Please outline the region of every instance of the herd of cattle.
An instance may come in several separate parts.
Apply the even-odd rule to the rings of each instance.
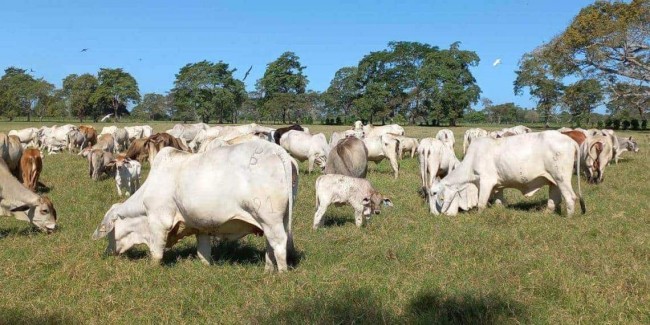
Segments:
[[[603,180],[604,168],[612,161],[617,162],[622,152],[639,150],[634,139],[617,137],[612,130],[561,129],[557,131],[532,132],[525,125],[491,132],[478,128],[468,129],[463,136],[463,161],[456,158],[454,133],[448,129],[439,130],[435,138],[416,139],[407,136],[400,125],[371,126],[358,121],[349,130],[333,133],[328,144],[325,134],[314,134],[299,125],[275,129],[255,124],[211,127],[206,124],[178,124],[165,132],[155,134],[150,126],[104,127],[99,134],[92,126],[69,125],[13,130],[7,135],[0,132],[0,213],[27,221],[44,231],[51,232],[56,228],[56,211],[50,198],[36,194],[43,163],[43,151],[51,154],[65,150],[76,153],[88,161],[89,177],[98,181],[104,173],[115,179],[118,195],[127,194],[128,199],[111,207],[94,233],[93,239],[108,237],[107,253],[120,254],[138,244],[147,244],[154,260],[162,259],[163,251],[185,236],[196,235],[198,257],[205,263],[211,263],[211,239],[236,240],[248,234],[264,235],[266,242],[266,269],[285,271],[293,253],[292,210],[298,187],[298,161],[308,161],[308,173],[318,166],[323,174],[315,182],[317,202],[312,228],[322,227],[324,213],[330,204],[348,204],[355,210],[355,224],[360,227],[374,214],[379,214],[381,205],[392,206],[392,201],[375,189],[366,178],[369,161],[389,160],[395,178],[399,177],[399,161],[405,152],[418,155],[421,180],[421,194],[428,203],[430,213],[452,215],[478,207],[480,212],[488,203],[503,204],[505,188],[514,188],[529,196],[545,185],[549,186],[548,210],[559,210],[561,201],[565,201],[568,216],[573,214],[576,199],[580,201],[583,214],[585,209],[578,180],[578,196],[573,190],[571,180],[582,168],[588,181],[598,183]],[[141,165],[146,162],[152,168],[145,182],[140,186]]]

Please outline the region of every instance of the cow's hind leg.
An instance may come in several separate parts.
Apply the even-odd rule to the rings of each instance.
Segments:
[[[321,199],[317,199],[318,203],[317,210],[314,216],[313,227],[314,231],[323,225],[323,221],[322,219],[326,211],[329,204],[329,202],[325,202],[320,200]]]
[[[211,247],[212,249],[211,242],[211,236],[206,234],[196,234],[197,242],[197,254],[201,262],[209,266],[212,262]]]
[[[555,212],[553,211],[560,213],[560,206],[562,199],[562,193],[559,187],[555,185],[551,184],[549,186],[549,197],[547,205],[547,212]]]
[[[575,211],[575,203],[577,196],[573,190],[570,180],[568,177],[569,181],[563,182],[558,183],[558,187],[561,192],[562,197],[566,203],[567,212],[567,216],[572,216]]]
[[[281,222],[270,227],[263,225],[263,229],[267,242],[266,263],[265,270],[269,271],[274,266],[273,261],[279,272],[284,272],[288,270],[287,263],[287,251],[288,235],[282,222]],[[282,213],[278,217],[271,216],[262,219],[269,220],[282,220]]]

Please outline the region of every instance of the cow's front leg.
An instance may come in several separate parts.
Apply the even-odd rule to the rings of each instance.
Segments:
[[[116,182],[116,186],[118,194],[118,196],[122,196],[122,193],[121,188],[119,182]]]
[[[212,262],[211,249],[211,244],[210,235],[204,234],[196,234],[197,242],[197,254],[201,262],[209,266]]]
[[[319,200],[316,212],[314,216],[313,227],[314,231],[323,225],[323,221],[322,219],[326,211],[329,204],[329,202],[321,201]]]
[[[478,208],[479,212],[483,211],[487,205],[494,186],[495,185],[491,182],[486,182],[484,181],[480,183],[479,191],[478,204]]]
[[[315,162],[316,157],[314,155],[310,155],[308,159],[308,173],[311,173],[313,170]]]

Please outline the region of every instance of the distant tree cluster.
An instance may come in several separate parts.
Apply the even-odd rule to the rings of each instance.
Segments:
[[[634,0],[628,3],[617,1],[598,1],[582,9],[565,30],[549,42],[522,56],[514,85],[515,94],[522,94],[526,88],[533,99],[537,99],[537,111],[547,125],[558,108],[572,116],[571,124],[578,125],[582,123],[591,124],[592,110],[602,104],[615,119],[626,119],[631,118],[645,120],[650,104],[650,24],[650,2],[646,0]]]

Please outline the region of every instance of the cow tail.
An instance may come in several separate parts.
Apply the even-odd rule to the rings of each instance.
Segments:
[[[586,207],[584,199],[581,191],[580,178],[581,153],[580,147],[578,146],[577,145],[576,156],[576,163],[575,161],[576,166],[577,184],[579,201],[582,213],[583,214],[587,213],[586,212]]]
[[[291,160],[288,155],[284,150],[277,150],[279,157],[282,162],[284,168],[285,174],[285,180],[288,185],[288,217],[287,223],[285,227],[285,231],[287,231],[287,241],[286,245],[287,253],[287,263],[293,265],[295,261],[297,255],[296,254],[293,240],[292,229],[293,204],[294,202],[294,186],[297,193],[298,179],[296,176],[296,184],[294,184],[293,179],[293,169],[294,167]]]
[[[36,159],[38,158],[31,156],[33,157],[29,157],[30,161],[31,169],[31,173],[29,183],[30,181],[30,189],[35,190],[36,188],[38,174],[37,176],[37,163]]]

